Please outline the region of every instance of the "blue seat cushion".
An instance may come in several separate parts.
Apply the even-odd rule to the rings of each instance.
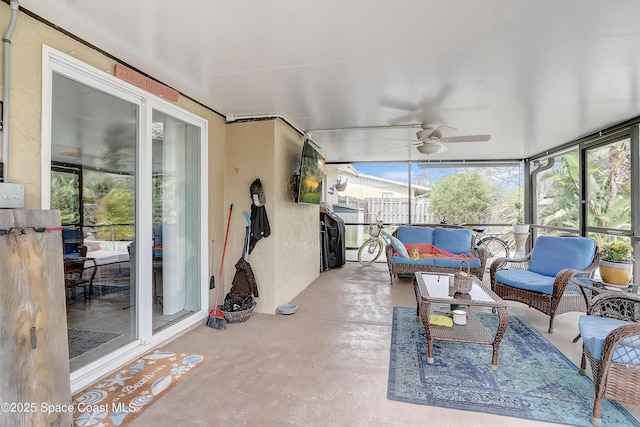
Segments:
[[[392,256],[392,262],[396,264],[421,265],[430,266],[445,267],[449,267],[455,269],[459,269],[460,267],[461,260],[456,259],[438,258],[423,258],[415,260],[398,256]],[[473,259],[465,260],[470,264],[470,268],[479,268],[481,264],[479,257]],[[466,263],[463,268],[463,270],[466,270]]]
[[[467,270],[467,264],[468,262],[470,268],[479,268],[481,264],[480,259],[476,258],[465,260],[467,263],[465,263],[461,260],[457,259],[441,258],[434,258],[434,266],[441,267],[448,267],[458,269],[460,269],[461,263],[463,263],[462,270],[465,271]]]
[[[548,276],[525,270],[502,270],[497,272],[495,278],[496,282],[517,288],[551,295],[553,291],[553,285],[555,280],[555,276]]]
[[[433,263],[434,259],[432,258],[425,258],[414,260],[413,260],[409,258],[405,258],[398,256],[393,256],[391,261],[395,264],[419,265],[429,266],[433,266],[435,264]]]
[[[571,237],[541,236],[536,239],[532,252],[528,270],[546,276],[556,276],[559,271],[569,268],[577,270],[585,270],[591,263],[595,254],[596,248],[596,243],[594,239],[583,237]]]
[[[619,327],[631,323],[622,320],[586,315],[582,315],[579,319],[579,330],[584,343],[590,352],[596,359],[600,360],[602,355],[602,350],[605,339],[610,332]],[[621,341],[615,348],[612,360],[620,364],[640,364],[640,360],[634,356],[630,356],[638,353],[625,347],[633,346],[630,337]]]
[[[436,227],[433,233],[433,244],[438,248],[453,254],[470,254],[472,234],[471,230],[467,229],[453,229],[440,227]]]
[[[404,244],[415,244],[424,243],[433,244],[433,228],[428,227],[402,225],[398,227],[396,234],[397,238]]]

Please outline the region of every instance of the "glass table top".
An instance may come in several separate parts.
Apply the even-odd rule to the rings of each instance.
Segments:
[[[449,274],[425,273],[415,273],[420,276],[422,282],[424,283],[429,299],[440,302],[449,302],[460,301],[466,304],[474,302],[482,304],[490,303],[494,303],[501,300],[489,290],[485,289],[483,284],[477,278],[473,277],[473,285],[471,291],[467,294],[459,294],[454,292],[453,285],[453,275]]]

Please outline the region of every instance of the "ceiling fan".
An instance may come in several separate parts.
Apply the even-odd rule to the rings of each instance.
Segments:
[[[457,129],[449,126],[433,124],[423,124],[421,130],[416,133],[417,141],[410,145],[415,146],[420,153],[429,155],[430,154],[442,153],[448,149],[445,143],[468,142],[485,142],[490,140],[491,135],[475,135],[453,136],[447,136],[451,133],[455,132]]]

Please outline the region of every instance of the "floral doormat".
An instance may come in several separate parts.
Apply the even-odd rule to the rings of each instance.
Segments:
[[[128,366],[105,377],[73,396],[73,405],[75,409],[73,420],[74,426],[97,426],[101,427],[114,426],[119,427],[127,424],[165,393],[210,359],[210,356],[163,349],[159,349],[143,356]]]
[[[427,344],[424,328],[414,308],[394,306],[388,389],[388,398],[404,402],[500,415],[575,426],[591,427],[590,421],[595,391],[594,385],[589,377],[579,375],[578,368],[551,343],[519,316],[509,316],[509,325],[499,348],[498,370],[494,371],[490,369],[492,346],[434,340],[434,364],[427,364]],[[604,399],[602,411],[602,424],[611,427],[623,427],[640,426],[639,422],[616,401]],[[497,315],[489,313],[478,313],[478,317],[486,329],[495,333],[498,324]]]

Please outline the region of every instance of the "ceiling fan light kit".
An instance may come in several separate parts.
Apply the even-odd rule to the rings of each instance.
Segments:
[[[434,154],[440,152],[442,148],[444,148],[442,145],[434,143],[424,143],[426,144],[419,145],[416,147],[417,149],[420,153],[429,155],[430,154]]]

